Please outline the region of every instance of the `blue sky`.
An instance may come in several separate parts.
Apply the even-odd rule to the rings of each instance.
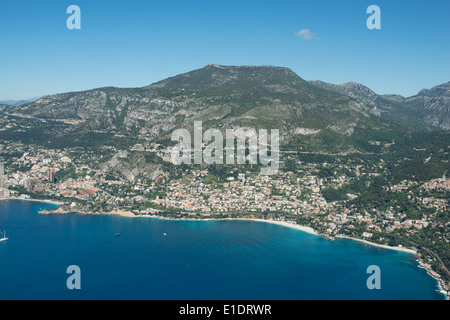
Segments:
[[[191,0],[126,0],[103,1],[95,0],[1,0],[0,5],[0,100],[29,98],[49,94],[108,86],[127,87],[139,87],[213,63],[227,65],[271,65],[288,67],[306,80],[321,80],[333,83],[360,82],[380,94],[395,93],[410,96],[422,89],[450,81],[450,1],[378,0],[316,0],[312,1],[264,0],[211,0],[207,1]],[[381,8],[381,30],[370,30],[366,27],[367,7],[374,4]],[[81,8],[81,30],[70,30],[66,27],[67,7],[73,4]],[[308,40],[295,34],[306,28],[314,35]]]

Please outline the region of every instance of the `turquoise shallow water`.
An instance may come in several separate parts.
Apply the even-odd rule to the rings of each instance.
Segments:
[[[266,223],[246,221],[172,221],[147,218],[129,218],[112,216],[54,215],[50,216],[37,214],[38,211],[52,206],[47,204],[14,200],[0,203],[0,231],[5,230],[10,240],[0,243],[0,299],[290,299],[445,299],[438,291],[437,281],[429,276],[424,269],[419,268],[414,256],[406,253],[372,247],[352,240],[342,239],[331,241],[293,229]],[[69,275],[65,272],[69,265],[78,265],[81,271],[81,290],[69,290],[65,284]],[[381,290],[369,290],[365,284],[369,275],[366,271],[369,265],[379,265],[381,272]]]

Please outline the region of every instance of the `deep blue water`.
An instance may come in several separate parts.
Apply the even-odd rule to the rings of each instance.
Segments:
[[[57,215],[41,215],[36,212],[53,205],[13,200],[0,202],[0,231],[6,230],[9,240],[0,244],[0,299],[290,299],[444,299],[443,295],[438,292],[437,281],[429,276],[424,269],[419,268],[414,256],[406,253],[372,247],[352,240],[340,239],[332,241],[296,230],[266,223],[245,221],[170,221],[147,218],[132,218],[109,216]],[[369,276],[366,272],[368,265],[379,265],[381,272],[381,290],[369,290],[365,283]],[[78,265],[81,270],[81,290],[69,290],[65,283],[70,275],[65,272],[69,265]]]

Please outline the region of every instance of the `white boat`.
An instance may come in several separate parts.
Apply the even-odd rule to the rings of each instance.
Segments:
[[[6,237],[6,233],[4,231],[3,236],[4,237],[0,238],[0,242],[3,242],[8,240],[10,239]]]

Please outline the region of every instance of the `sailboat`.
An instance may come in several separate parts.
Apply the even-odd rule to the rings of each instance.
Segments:
[[[6,233],[4,230],[3,236],[4,237],[0,238],[0,242],[3,242],[8,240],[10,239],[6,237]]]

